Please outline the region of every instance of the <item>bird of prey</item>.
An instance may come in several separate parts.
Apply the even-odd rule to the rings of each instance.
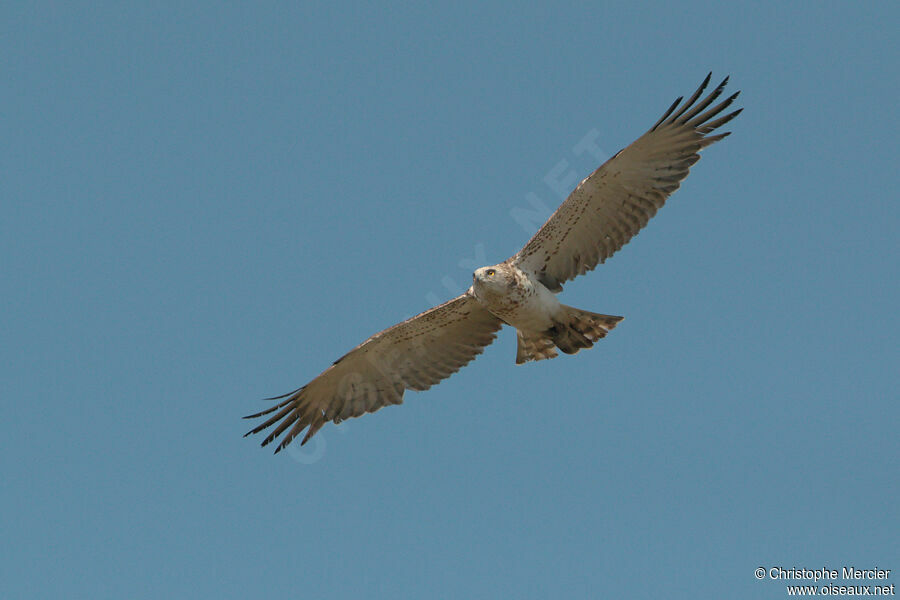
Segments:
[[[370,337],[301,388],[270,400],[280,401],[265,410],[245,418],[268,417],[245,435],[254,434],[275,426],[262,443],[263,447],[282,435],[276,454],[307,428],[304,444],[327,422],[337,423],[402,401],[405,390],[424,391],[454,373],[479,355],[505,323],[516,329],[518,341],[516,363],[553,358],[559,350],[569,355],[590,347],[621,321],[622,317],[589,312],[560,303],[556,298],[564,283],[604,262],[641,230],[686,177],[691,166],[699,160],[699,151],[728,136],[730,132],[709,135],[741,113],[741,109],[719,116],[738,97],[738,91],[712,107],[727,85],[728,77],[705,98],[699,99],[710,81],[711,73],[685,103],[680,96],[647,132],[612,157],[580,183],[556,211],[518,253],[503,262],[475,269],[472,286],[459,296]]]

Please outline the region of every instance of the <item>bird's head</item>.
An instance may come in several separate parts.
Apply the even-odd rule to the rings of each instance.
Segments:
[[[508,286],[512,277],[508,270],[501,265],[496,265],[478,268],[473,272],[473,282],[476,292],[483,291],[498,293],[503,293]]]

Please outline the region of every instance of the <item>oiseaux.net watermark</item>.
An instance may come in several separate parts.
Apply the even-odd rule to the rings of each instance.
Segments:
[[[896,596],[895,583],[890,581],[892,570],[879,567],[865,568],[849,565],[838,568],[812,568],[776,565],[768,567],[761,566],[755,569],[754,575],[757,580],[779,581],[784,585],[787,596]]]

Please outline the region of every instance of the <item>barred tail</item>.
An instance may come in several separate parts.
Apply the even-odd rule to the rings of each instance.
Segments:
[[[590,348],[598,340],[602,338],[625,317],[594,313],[563,305],[563,312],[555,324],[544,332],[534,333],[518,331],[518,343],[516,363],[520,364],[533,360],[549,359],[558,355],[556,348],[567,354],[573,354],[584,348]]]

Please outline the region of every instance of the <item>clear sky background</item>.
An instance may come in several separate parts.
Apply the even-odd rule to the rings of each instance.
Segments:
[[[292,3],[17,3],[2,7],[0,123],[0,380],[3,451],[0,455],[0,594],[4,598],[589,598],[782,598],[784,584],[753,577],[757,566],[890,568],[900,586],[900,459],[898,385],[898,9],[896,3],[774,3],[760,9],[697,2],[644,5],[454,3],[451,8]],[[579,307],[628,317],[608,338],[576,356],[515,367],[515,335],[507,328],[477,361],[427,393],[407,392],[405,404],[322,430],[313,443],[276,455],[241,435],[252,425],[240,417],[268,406],[260,399],[299,387],[369,335],[461,292],[476,266],[498,262],[517,251],[576,181],[649,128],[677,96],[691,94],[709,70],[742,91],[732,137],[708,149],[684,185],[642,233],[605,265],[567,285],[561,300]],[[587,136],[599,150],[576,151]]]

